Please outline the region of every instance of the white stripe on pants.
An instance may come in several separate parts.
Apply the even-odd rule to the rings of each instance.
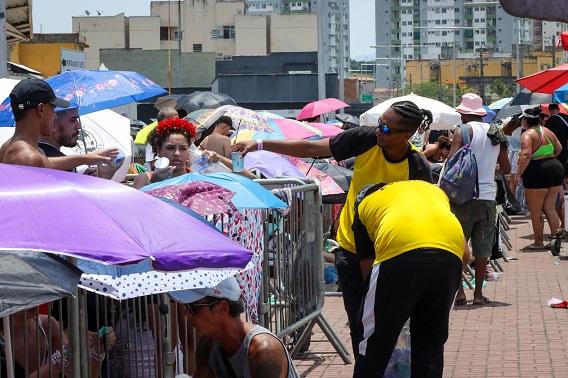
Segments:
[[[362,320],[363,330],[363,339],[359,345],[359,353],[364,357],[366,353],[367,345],[368,340],[375,330],[375,308],[376,289],[380,267],[380,263],[372,267],[369,287],[364,300]]]

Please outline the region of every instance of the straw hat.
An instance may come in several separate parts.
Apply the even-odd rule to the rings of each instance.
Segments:
[[[463,114],[469,114],[481,116],[485,116],[487,113],[483,106],[483,102],[480,96],[472,93],[467,93],[462,96],[462,100],[460,104],[456,109],[457,112]]]

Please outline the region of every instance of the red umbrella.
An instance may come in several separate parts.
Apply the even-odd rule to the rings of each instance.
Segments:
[[[327,98],[322,100],[312,102],[304,106],[296,118],[298,120],[302,120],[311,118],[319,116],[319,115],[335,111],[342,108],[349,107],[349,105],[337,99],[333,98]]]
[[[517,80],[520,85],[534,92],[552,94],[555,90],[568,83],[568,63],[558,66],[530,75],[524,77]]]

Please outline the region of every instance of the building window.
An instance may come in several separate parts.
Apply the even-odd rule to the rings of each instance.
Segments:
[[[193,52],[202,52],[203,50],[202,44],[193,44]]]
[[[179,38],[177,27],[160,27],[160,40],[164,41],[173,40],[178,40],[178,36]]]
[[[222,32],[221,39],[234,39],[235,37],[235,27],[233,26],[228,26],[224,25],[223,27],[222,25]]]
[[[441,12],[442,10],[442,13],[447,13],[447,9],[446,8],[442,8]]]

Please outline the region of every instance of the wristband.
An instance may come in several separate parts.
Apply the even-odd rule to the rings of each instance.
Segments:
[[[263,150],[263,141],[259,139],[256,140],[257,145],[257,149],[258,151]]]

